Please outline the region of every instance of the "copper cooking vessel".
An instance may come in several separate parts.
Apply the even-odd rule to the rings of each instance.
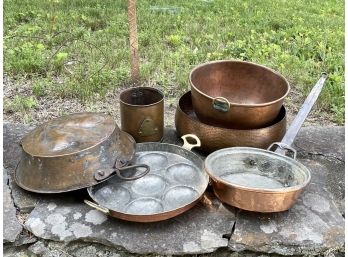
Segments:
[[[149,171],[149,167],[145,165],[128,166],[132,161],[135,151],[135,141],[130,135],[120,130],[115,122],[110,115],[99,113],[77,113],[51,120],[39,126],[24,136],[21,142],[22,152],[21,159],[15,171],[15,181],[22,188],[29,191],[40,193],[57,193],[70,191],[95,185],[115,174],[124,179],[135,179],[144,175]],[[139,175],[124,177],[121,173],[134,168],[141,167],[146,169],[144,173]]]
[[[198,136],[201,140],[201,145],[200,150],[209,153],[227,147],[246,146],[266,149],[271,143],[281,140],[286,131],[286,111],[284,107],[282,107],[278,115],[271,125],[269,126],[258,129],[249,129],[243,130],[223,128],[216,126],[208,125],[199,121],[192,107],[191,92],[186,92],[180,99],[178,103],[175,115],[175,123],[176,129],[179,135],[194,134]]]
[[[246,210],[258,212],[278,212],[287,210],[293,206],[301,193],[310,181],[311,177],[310,170],[302,164],[296,160],[296,151],[291,146],[300,128],[315,102],[321,90],[326,79],[327,75],[323,72],[322,76],[313,88],[298,113],[281,142],[271,144],[267,150],[248,147],[239,147],[225,148],[214,152],[205,159],[205,169],[210,177],[214,192],[221,201],[230,205]],[[275,152],[271,151],[275,148]]]
[[[136,142],[157,142],[162,140],[164,127],[164,96],[162,92],[154,88],[148,87],[137,87],[123,90],[120,95],[121,129],[133,136]]]
[[[266,67],[249,62],[224,60],[206,63],[198,66],[192,70],[189,76],[189,81],[191,88],[192,100],[193,108],[199,120],[207,124],[228,128],[241,129],[246,129],[261,128],[270,125],[276,118],[290,89],[288,81],[280,74]]]
[[[151,222],[155,222],[169,219],[187,211],[200,201],[209,183],[209,178],[203,167],[203,160],[190,150],[194,147],[200,147],[200,140],[194,135],[186,135],[182,137],[185,145],[181,146],[156,142],[138,143],[136,149],[136,154],[143,158],[147,155],[149,158],[146,162],[152,169],[148,175],[134,182],[119,182],[117,176],[97,185],[87,189],[90,196],[96,203],[86,200],[86,204],[110,216],[124,220],[144,223]],[[136,212],[132,211],[127,211],[127,206],[136,200],[139,204],[140,200],[145,198],[155,202],[159,202],[165,206],[162,210],[153,210],[154,202],[143,205]],[[165,188],[163,192],[155,193],[154,188],[159,188],[155,181],[149,182],[151,177],[161,178],[160,181],[165,181]],[[171,200],[166,199],[167,192],[179,187],[187,188],[183,191],[175,191]],[[144,183],[148,187],[140,194],[136,189],[136,183]],[[167,163],[161,162],[159,158],[160,156],[169,158]],[[178,165],[185,165],[183,168],[168,170]],[[188,143],[187,138],[195,139],[195,144]],[[186,194],[189,187],[191,193],[196,191],[197,195]],[[115,194],[119,193],[118,189],[122,189],[119,199]],[[172,177],[175,173],[180,177]],[[192,169],[187,170],[187,166],[191,167]],[[147,183],[141,180],[147,180]]]

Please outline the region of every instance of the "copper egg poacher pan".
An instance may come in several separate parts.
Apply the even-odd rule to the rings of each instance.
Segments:
[[[200,140],[194,135],[186,135],[181,138],[185,141],[183,147],[171,144],[154,142],[138,143],[136,147],[135,163],[140,163],[147,164],[150,168],[150,172],[145,176],[139,179],[131,181],[125,181],[115,176],[100,184],[88,188],[88,193],[94,202],[85,200],[86,204],[110,216],[124,220],[144,223],[165,220],[176,216],[192,208],[202,197],[208,185],[209,178],[203,167],[203,160],[190,150],[194,147],[200,146]],[[196,140],[196,144],[192,145],[185,139],[190,137]]]
[[[211,179],[211,183],[215,194],[222,202],[245,210],[259,212],[278,212],[287,210],[292,207],[302,191],[309,182],[311,177],[310,170],[296,160],[296,150],[290,147],[303,123],[319,95],[327,76],[324,72],[321,77],[313,88],[281,141],[271,144],[267,150],[248,147],[234,147],[222,149],[214,152],[207,156],[204,166],[205,170]]]

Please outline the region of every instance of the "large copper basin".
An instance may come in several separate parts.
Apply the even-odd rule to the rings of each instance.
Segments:
[[[176,129],[179,135],[194,134],[200,138],[201,142],[200,150],[209,153],[227,147],[246,146],[266,149],[271,143],[281,140],[286,132],[286,111],[284,107],[282,107],[278,115],[271,125],[269,126],[257,129],[250,129],[246,130],[222,128],[217,126],[208,125],[199,121],[192,107],[191,92],[186,92],[180,99],[176,110],[175,119],[175,123]]]
[[[290,87],[288,81],[280,74],[266,67],[256,64],[248,62],[223,60],[224,61],[215,61],[203,64],[193,69],[189,76],[189,80],[191,87],[193,108],[199,119],[204,123],[228,128],[243,129],[261,128],[272,123],[277,116],[289,91]]]

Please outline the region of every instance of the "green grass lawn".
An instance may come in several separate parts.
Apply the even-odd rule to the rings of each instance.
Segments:
[[[172,96],[177,97],[188,89],[188,73],[194,66],[207,61],[222,59],[234,59],[247,60],[268,66],[282,73],[290,82],[293,89],[306,95],[319,77],[322,70],[330,74],[319,102],[319,108],[331,114],[332,119],[338,124],[344,124],[344,1],[340,0],[321,1],[317,0],[306,1],[298,0],[256,0],[252,1],[240,0],[195,0],[191,1],[177,0],[137,0],[139,46],[141,65],[141,77],[144,82],[154,83],[161,86],[167,97]],[[13,102],[30,101],[29,108],[35,105],[35,99],[48,94],[55,94],[61,97],[76,97],[85,102],[97,95],[101,96],[114,87],[129,83],[130,79],[130,64],[128,38],[127,1],[123,0],[29,0],[4,0],[4,71],[10,79],[18,81],[30,81],[33,95],[26,99],[18,98],[5,102],[5,106],[15,106]]]

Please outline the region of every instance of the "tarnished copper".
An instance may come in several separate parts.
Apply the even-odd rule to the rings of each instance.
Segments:
[[[201,140],[201,147],[198,149],[209,153],[227,147],[246,146],[266,149],[272,142],[280,141],[286,132],[286,111],[284,107],[282,107],[279,114],[270,126],[258,129],[253,129],[243,130],[223,128],[216,126],[211,126],[199,121],[192,107],[191,92],[186,92],[180,99],[178,103],[175,115],[175,123],[176,129],[179,135],[183,135],[192,133],[198,136]]]
[[[133,136],[136,142],[154,142],[161,141],[163,136],[164,122],[164,95],[157,89],[149,87],[138,87],[125,90],[120,94],[120,96],[121,129]]]
[[[266,150],[246,147],[236,147],[232,148],[226,148],[215,152],[208,156],[205,162],[205,169],[210,177],[214,192],[221,201],[244,210],[260,212],[278,212],[287,210],[293,206],[301,192],[306,187],[309,182],[311,177],[310,172],[306,167],[294,159],[271,152]],[[224,172],[234,175],[243,173],[249,175],[245,180],[249,180],[251,184],[256,183],[250,180],[258,180],[260,185],[264,175],[267,182],[274,180],[276,184],[285,184],[276,189],[266,184],[264,187],[253,187],[250,185],[240,185],[237,181],[232,179],[228,180],[224,176]],[[223,167],[227,167],[225,171]]]
[[[277,116],[290,89],[289,83],[282,75],[266,67],[249,62],[224,60],[206,63],[198,66],[192,70],[189,76],[189,82],[191,86],[192,100],[193,108],[199,120],[207,124],[222,127],[238,129],[246,129],[261,128],[270,125]]]
[[[15,179],[18,185],[26,190],[42,193],[53,193],[64,192],[92,186],[107,178],[117,170],[122,170],[131,162],[135,152],[135,142],[133,138],[126,133],[121,131],[111,116],[100,113],[78,113],[54,119],[43,124],[27,134],[22,140],[21,144],[22,148],[22,157],[15,171]]]
[[[293,122],[288,129],[281,142],[272,143],[267,150],[248,147],[239,147],[225,148],[211,153],[205,160],[205,169],[210,177],[214,192],[221,201],[230,205],[246,210],[258,212],[278,212],[287,210],[293,206],[300,194],[310,181],[311,177],[310,170],[302,164],[296,160],[296,150],[291,147],[292,143],[304,121],[318,97],[326,79],[327,75],[324,73],[313,88],[303,104]],[[276,147],[275,152],[269,151]]]

